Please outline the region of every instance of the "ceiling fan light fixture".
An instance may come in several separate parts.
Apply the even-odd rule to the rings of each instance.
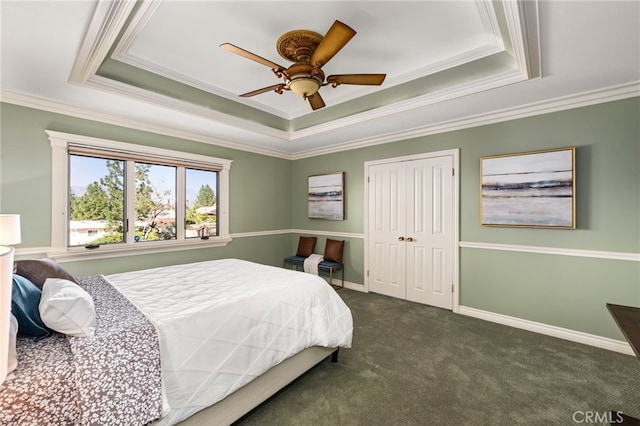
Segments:
[[[288,81],[288,88],[294,93],[305,98],[310,96],[314,94],[318,91],[321,84],[317,79],[310,77],[301,77],[296,79]]]
[[[287,68],[229,43],[224,43],[219,46],[231,52],[271,68],[277,78],[283,78],[284,82],[239,95],[243,97],[249,97],[272,91],[282,95],[283,90],[288,90],[308,101],[313,110],[325,107],[325,102],[319,92],[320,87],[330,84],[335,87],[341,84],[364,85],[381,85],[386,75],[382,74],[338,74],[329,76],[329,80],[325,81],[325,75],[322,68],[327,62],[347,44],[356,33],[353,29],[341,22],[336,20],[324,36],[308,30],[296,30],[285,33],[278,40],[276,44],[279,55],[294,63]]]

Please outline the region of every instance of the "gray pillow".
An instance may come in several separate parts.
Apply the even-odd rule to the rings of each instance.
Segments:
[[[47,278],[59,278],[68,280],[77,283],[74,277],[61,267],[58,263],[51,259],[45,258],[37,259],[21,260],[15,261],[15,268],[14,273],[26,278],[41,290]]]

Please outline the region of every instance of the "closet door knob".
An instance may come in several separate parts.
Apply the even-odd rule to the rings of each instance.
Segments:
[[[408,242],[412,242],[413,240],[413,238],[411,237],[409,237],[405,240]]]
[[[406,239],[402,236],[400,236],[399,238],[398,236],[398,241],[403,241]]]

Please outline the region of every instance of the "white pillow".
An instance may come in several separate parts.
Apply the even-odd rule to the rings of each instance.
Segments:
[[[81,337],[94,336],[96,317],[94,303],[91,295],[75,283],[68,280],[57,278],[47,278],[43,286],[39,309],[40,316],[45,325],[51,329],[67,335]]]
[[[8,365],[7,374],[11,374],[17,367],[18,363],[17,356],[17,348],[16,350],[17,339],[18,323],[16,318],[12,313],[10,316],[9,332]]]

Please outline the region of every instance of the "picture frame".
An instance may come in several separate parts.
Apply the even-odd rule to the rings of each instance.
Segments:
[[[338,220],[344,220],[344,172],[333,172],[333,173],[314,175],[308,176],[308,190],[307,194],[308,204],[308,218],[313,219]]]
[[[575,180],[575,147],[564,148],[480,157],[480,221],[482,226],[527,227],[538,228],[575,229],[576,225],[575,207],[576,203]]]

